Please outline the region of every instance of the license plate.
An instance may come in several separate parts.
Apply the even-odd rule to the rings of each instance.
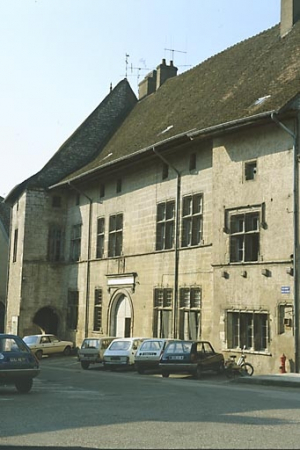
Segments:
[[[184,358],[184,356],[170,356],[170,358],[168,359],[173,360],[183,360]]]
[[[22,362],[26,361],[26,359],[21,357],[10,357],[9,361],[12,362]]]

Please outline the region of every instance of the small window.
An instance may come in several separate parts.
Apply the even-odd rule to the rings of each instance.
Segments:
[[[162,179],[164,180],[168,178],[169,172],[169,168],[168,164],[164,163],[163,162],[162,171]]]
[[[103,217],[97,219],[97,237],[96,254],[96,258],[103,258],[104,254],[104,240],[105,234],[104,236],[105,228],[105,220]]]
[[[196,153],[192,153],[191,155],[190,153],[189,162],[189,171],[193,171],[196,170]]]
[[[52,207],[61,207],[61,197],[59,196],[53,196],[52,199]]]
[[[257,169],[257,162],[255,161],[250,161],[245,163],[245,179],[246,181],[250,180],[254,180],[256,179]]]
[[[18,239],[18,229],[15,229],[14,234],[13,252],[13,262],[16,262],[17,258]]]
[[[100,187],[100,198],[103,198],[105,195],[105,184],[101,184]]]
[[[122,179],[118,179],[117,182],[116,188],[116,192],[119,193],[122,191]]]

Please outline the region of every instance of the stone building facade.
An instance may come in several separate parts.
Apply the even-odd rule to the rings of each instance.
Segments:
[[[179,76],[173,64],[164,61],[142,82],[140,99],[136,99],[126,79],[121,81],[66,142],[40,172],[16,187],[6,199],[12,209],[6,329],[22,336],[40,331],[54,333],[73,340],[78,347],[85,336],[111,335],[120,336],[155,336],[210,340],[216,349],[226,354],[240,351],[245,346],[248,360],[255,366],[257,373],[279,372],[280,355],[286,354],[289,371],[299,371],[299,289],[298,285],[299,183],[298,163],[299,91],[298,81],[300,70],[294,59],[300,54],[300,26],[296,2],[283,0],[284,34],[278,25],[211,58],[193,69]]]

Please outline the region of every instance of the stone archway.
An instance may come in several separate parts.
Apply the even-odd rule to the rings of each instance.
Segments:
[[[58,315],[54,310],[53,308],[49,307],[44,307],[37,311],[37,312],[34,317],[33,320],[34,325],[40,329],[40,332],[54,334],[58,334],[59,319]]]
[[[131,337],[132,323],[132,304],[131,300],[129,296],[123,293],[119,293],[114,296],[111,311],[111,321],[110,334],[119,337]]]

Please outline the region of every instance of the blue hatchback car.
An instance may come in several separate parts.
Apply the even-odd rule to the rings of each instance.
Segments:
[[[14,385],[19,393],[27,393],[31,390],[33,383],[33,379],[40,373],[39,362],[25,343],[19,336],[11,334],[0,334],[0,385]]]

